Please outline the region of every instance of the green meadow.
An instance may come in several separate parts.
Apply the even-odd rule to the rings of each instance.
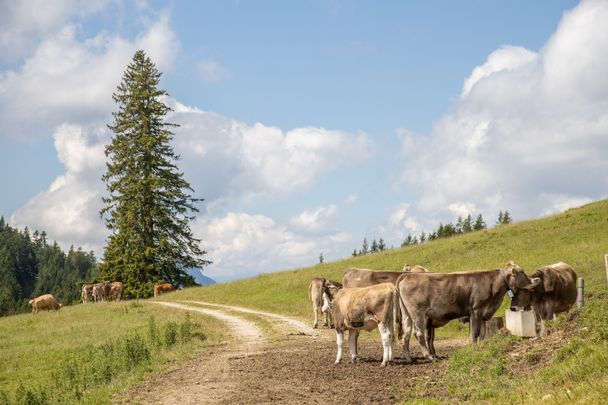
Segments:
[[[59,312],[43,311],[37,314],[24,314],[0,318],[0,404],[70,404],[78,402],[96,404],[109,403],[113,393],[123,390],[143,379],[150,373],[164,370],[172,363],[193,357],[207,347],[227,338],[221,332],[221,324],[206,316],[197,314],[185,315],[183,311],[133,301],[129,302],[111,302],[63,307]]]

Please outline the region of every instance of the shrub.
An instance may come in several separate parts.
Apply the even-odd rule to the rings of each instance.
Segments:
[[[176,322],[170,321],[166,324],[164,336],[164,343],[166,347],[170,347],[174,345],[177,341],[177,329],[178,327]]]

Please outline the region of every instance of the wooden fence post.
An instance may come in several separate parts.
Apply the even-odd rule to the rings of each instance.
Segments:
[[[584,278],[580,277],[579,277],[577,281],[577,300],[576,302],[577,308],[582,308],[584,304]]]
[[[605,254],[604,258],[605,260],[606,273],[607,281],[608,283],[608,254]]]

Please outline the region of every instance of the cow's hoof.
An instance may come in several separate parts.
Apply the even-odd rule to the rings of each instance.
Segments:
[[[386,362],[382,362],[384,363],[381,363],[381,367],[386,367],[387,363]]]
[[[340,364],[341,361],[340,360],[336,360],[334,364],[336,365]]]
[[[315,324],[313,324],[312,328],[315,329],[317,328],[317,325]]]

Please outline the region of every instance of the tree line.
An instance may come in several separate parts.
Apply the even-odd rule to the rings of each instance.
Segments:
[[[440,223],[437,229],[427,234],[423,231],[417,236],[410,234],[407,235],[401,244],[401,247],[410,246],[424,243],[435,240],[472,232],[487,229],[487,225],[482,214],[478,214],[474,220],[472,215],[468,214],[465,218],[459,215],[455,223],[450,222],[446,224]],[[379,252],[386,250],[386,246],[382,237],[377,241],[373,239],[370,246],[367,238],[365,237],[359,250],[355,249],[352,253],[353,257]],[[511,214],[507,211],[501,210],[495,223],[496,226],[508,224],[512,222]]]
[[[60,303],[68,304],[79,300],[80,294],[80,283],[85,280],[90,280],[97,277],[96,259],[93,251],[85,252],[80,248],[76,249],[72,246],[66,254],[56,242],[48,243],[46,232],[37,230],[31,233],[27,227],[22,230],[15,229],[7,224],[2,216],[0,219],[0,316],[22,312],[28,309],[28,299],[51,292]]]

